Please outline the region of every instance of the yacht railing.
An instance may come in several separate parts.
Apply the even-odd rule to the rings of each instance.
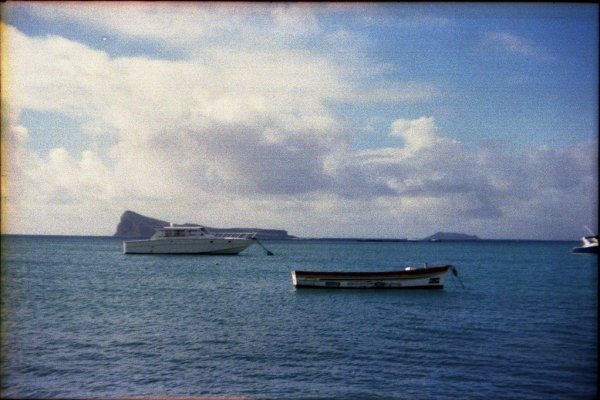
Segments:
[[[257,232],[216,232],[210,231],[210,233],[216,237],[223,238],[248,239],[254,239]]]

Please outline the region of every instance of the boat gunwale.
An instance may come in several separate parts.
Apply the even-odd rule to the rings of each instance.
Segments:
[[[386,279],[390,280],[397,279],[406,279],[406,277],[414,278],[447,272],[453,266],[451,264],[406,270],[386,271],[362,272],[343,272],[337,271],[333,272],[321,271],[305,271],[299,270],[293,272],[297,278],[308,279],[339,279],[352,280],[371,279]]]
[[[320,285],[311,285],[298,283],[294,287],[297,289],[304,289],[327,290],[355,290],[359,291],[368,290],[387,290],[413,290],[417,289],[426,290],[443,290],[445,286],[440,284],[432,285],[404,286],[384,286],[380,287],[376,286],[337,286],[333,287]]]
[[[170,241],[175,240],[179,241],[184,240],[196,241],[200,240],[207,241],[253,241],[257,239],[253,238],[249,238],[229,237],[206,237],[186,236],[174,237],[161,237],[153,239],[151,238],[144,239],[124,240],[123,243],[133,243],[150,242],[154,243],[158,241]]]

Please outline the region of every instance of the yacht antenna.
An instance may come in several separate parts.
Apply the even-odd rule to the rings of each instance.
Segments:
[[[587,225],[584,225],[584,228],[588,230],[587,231],[592,235],[596,235],[595,234]]]

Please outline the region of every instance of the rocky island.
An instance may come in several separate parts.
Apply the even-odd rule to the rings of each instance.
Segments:
[[[461,233],[449,232],[438,232],[421,240],[424,241],[471,241],[480,240],[479,236],[473,235],[469,235]]]
[[[122,215],[115,234],[112,236],[123,238],[148,238],[154,234],[156,228],[169,226],[169,222],[141,215],[132,211],[125,211]],[[260,240],[286,240],[295,239],[296,237],[288,234],[286,230],[251,228],[217,228],[205,226],[207,230],[217,233],[224,233],[233,232],[237,233],[244,232],[256,232],[256,238]],[[200,224],[187,223],[176,226],[204,226]]]
[[[156,228],[169,226],[170,222],[145,216],[132,211],[125,211],[122,215],[116,230],[114,237],[143,239],[151,237],[154,233]],[[205,226],[205,228],[214,233],[237,233],[256,232],[256,238],[260,240],[284,240],[299,239],[295,236],[289,235],[286,230],[254,228],[218,228]],[[463,233],[447,232],[438,232],[432,235],[415,241],[475,241],[481,239],[475,235],[468,235]],[[376,241],[395,242],[405,242],[409,239],[385,239],[363,238],[307,238],[307,240],[346,240],[366,242]],[[187,223],[183,224],[178,224],[175,226],[203,226],[205,225],[194,223]]]

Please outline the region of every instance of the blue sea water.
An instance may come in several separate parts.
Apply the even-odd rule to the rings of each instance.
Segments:
[[[268,256],[256,245],[237,256],[135,256],[122,254],[121,240],[111,238],[28,236],[2,236],[2,397],[54,397],[99,398],[133,396],[242,396],[250,398],[374,398],[423,399],[473,398],[516,399],[589,399],[597,397],[598,256],[570,254],[575,242],[353,242],[287,241],[263,243],[276,255]],[[465,287],[450,278],[443,291],[293,289],[290,272],[294,270],[387,270],[426,262],[455,264]]]

